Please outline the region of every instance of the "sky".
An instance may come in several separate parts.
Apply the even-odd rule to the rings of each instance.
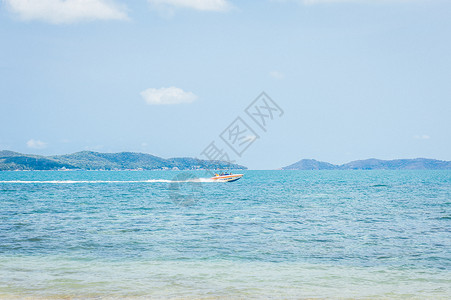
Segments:
[[[0,149],[43,155],[63,154],[86,150],[105,152],[130,151],[148,153],[166,158],[187,156],[205,158],[206,153],[227,154],[230,159],[254,169],[275,169],[308,158],[340,164],[354,160],[370,158],[388,159],[424,157],[451,161],[451,0],[272,0],[250,1],[223,0],[4,0],[0,2]],[[246,113],[246,108],[256,106],[266,113],[261,116]],[[232,140],[231,129],[247,133],[241,138]],[[268,106],[261,105],[261,92],[266,92]],[[266,120],[263,129],[257,122]],[[235,127],[239,121],[248,126]]]

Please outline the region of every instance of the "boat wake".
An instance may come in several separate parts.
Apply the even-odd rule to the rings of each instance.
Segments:
[[[154,179],[146,180],[133,180],[135,181],[125,180],[59,180],[37,181],[18,180],[4,181],[0,181],[0,184],[43,184],[92,184],[115,183],[119,184],[126,183],[173,183],[196,182],[206,183],[213,182],[219,182],[209,178],[192,178],[194,179],[180,180]]]

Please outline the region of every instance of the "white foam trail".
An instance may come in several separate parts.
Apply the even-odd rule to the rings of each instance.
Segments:
[[[183,180],[179,181],[175,180],[160,179],[140,180],[133,181],[107,180],[109,181],[103,180],[90,180],[92,181],[84,180],[78,180],[80,181],[72,180],[60,180],[38,181],[15,180],[7,181],[0,181],[0,184],[5,183],[10,183],[33,184],[39,183],[44,184],[71,184],[86,183],[90,184],[107,183],[172,183],[195,182],[200,182],[204,183],[211,182],[219,182],[208,178],[194,178],[196,179]]]

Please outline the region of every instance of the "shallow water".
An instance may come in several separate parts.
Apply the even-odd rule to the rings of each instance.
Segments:
[[[318,298],[451,298],[451,171],[246,171],[243,179],[233,183],[216,183],[185,176],[183,172],[163,171],[78,171],[74,172],[0,172],[0,297],[86,297],[227,298],[231,297]],[[198,177],[206,177],[205,172],[193,172]]]

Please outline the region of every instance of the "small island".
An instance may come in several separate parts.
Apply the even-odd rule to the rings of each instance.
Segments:
[[[45,156],[26,154],[5,150],[0,152],[0,171],[31,170],[185,170],[218,169],[248,169],[244,166],[223,161],[217,161],[201,160],[196,158],[186,157],[172,158],[166,159],[156,156],[148,154],[131,152],[109,153],[102,153],[90,151],[82,151],[71,154],[51,156]]]
[[[451,161],[445,161],[433,159],[420,158],[412,159],[381,160],[372,158],[373,159],[360,160],[352,161],[348,163],[340,165],[337,165],[312,159],[303,159],[293,164],[282,168],[282,170],[438,170],[451,169]]]

